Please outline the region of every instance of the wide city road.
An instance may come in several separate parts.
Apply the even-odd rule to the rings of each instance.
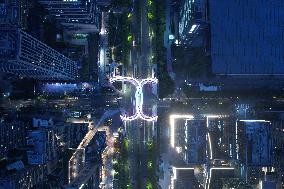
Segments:
[[[155,134],[154,129],[155,132],[156,123],[148,122],[141,120],[135,120],[127,123],[127,136],[129,140],[129,157],[130,179],[132,184],[132,188],[139,189],[145,189],[147,181],[147,165],[148,157],[147,142],[151,140]],[[139,11],[135,5],[134,7],[133,14],[133,18],[131,32],[133,33],[135,42],[131,50],[130,55],[130,65],[127,71],[127,75],[140,79],[143,79],[151,76],[151,72],[150,59],[152,49],[149,34],[149,25],[147,17],[147,0],[137,0],[133,3],[139,3],[140,10]],[[144,98],[144,102],[148,104],[147,100],[152,98]],[[135,46],[135,43],[139,43],[140,49]]]

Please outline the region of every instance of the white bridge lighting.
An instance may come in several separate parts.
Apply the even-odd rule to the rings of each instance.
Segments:
[[[135,120],[139,118],[144,120],[154,122],[152,121],[157,121],[158,116],[153,116],[151,117],[144,114],[143,109],[143,86],[148,83],[156,84],[158,83],[158,79],[156,78],[151,78],[140,80],[140,81],[134,78],[130,77],[119,76],[115,76],[111,78],[110,77],[110,82],[113,83],[117,81],[124,82],[128,82],[135,86],[136,87],[135,98],[135,109],[136,111],[134,115],[130,116],[125,115],[121,115],[121,119],[124,121],[131,121]]]

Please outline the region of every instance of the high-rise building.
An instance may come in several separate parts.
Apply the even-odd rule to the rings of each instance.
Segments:
[[[94,32],[99,31],[99,12],[96,0],[60,0],[62,1],[54,0],[39,0],[39,1],[49,12],[49,14],[55,16],[56,19],[63,25],[67,27],[72,30],[73,29],[80,30],[78,29],[83,29],[83,31],[89,31]]]
[[[4,0],[0,1],[0,23],[3,24],[7,24],[16,25],[20,27],[21,28],[26,28],[27,22],[27,17],[29,9],[30,2],[27,0]]]
[[[197,36],[196,35],[197,31],[200,27],[203,21],[205,21],[206,17],[206,0],[182,0],[180,3],[179,24],[179,40],[180,38],[182,44],[187,44],[192,43],[192,38]]]
[[[0,33],[0,70],[4,72],[11,73],[15,74],[21,77],[31,78],[41,80],[74,80],[77,76],[77,67],[76,63],[33,37],[20,29],[3,26],[1,26]]]
[[[258,1],[226,0],[213,0],[209,2],[211,33],[211,44],[212,70],[214,74],[237,76],[236,75],[244,76],[269,75],[279,76],[284,74],[284,61],[283,57],[284,45],[284,32],[283,28],[284,22],[284,1]]]

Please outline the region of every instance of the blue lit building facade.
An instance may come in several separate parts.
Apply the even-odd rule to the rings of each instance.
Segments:
[[[20,29],[2,26],[0,30],[0,70],[7,73],[12,73],[17,75],[21,77],[31,78],[39,80],[74,80],[77,76],[77,63],[71,60],[33,37]]]
[[[223,75],[242,75],[240,76],[246,75],[250,76],[259,75],[269,75],[280,76],[284,74],[284,61],[283,57],[284,45],[284,32],[283,28],[284,22],[284,1],[267,1],[263,0],[259,1],[225,0],[213,0],[209,3],[211,31],[211,44],[212,70],[214,74]]]

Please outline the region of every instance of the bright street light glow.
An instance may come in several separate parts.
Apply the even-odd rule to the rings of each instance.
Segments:
[[[169,35],[169,40],[174,40],[175,39],[174,35],[170,34],[172,35]]]
[[[172,147],[174,148],[175,146],[175,119],[187,119],[192,120],[194,118],[193,115],[181,114],[172,114],[174,115],[170,115],[170,142]]]
[[[198,24],[193,24],[189,32],[191,34],[192,33],[199,28],[200,25]]]
[[[270,121],[264,120],[238,120],[241,122],[269,122],[270,124]]]
[[[210,118],[220,118],[227,117],[227,115],[221,115],[209,114],[207,115],[206,113],[205,117]]]
[[[79,188],[80,189],[82,189],[85,185],[86,184],[82,184]]]
[[[213,154],[212,147],[211,138],[209,133],[209,131],[207,135],[208,135],[209,151],[210,151],[210,159],[213,159]]]

